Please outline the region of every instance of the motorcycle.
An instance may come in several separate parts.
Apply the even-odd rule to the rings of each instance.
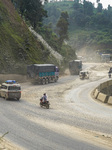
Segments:
[[[50,105],[49,101],[47,101],[43,102],[41,98],[40,100],[40,107],[46,107],[48,110]]]
[[[111,77],[111,72],[108,72],[108,75],[110,79]]]

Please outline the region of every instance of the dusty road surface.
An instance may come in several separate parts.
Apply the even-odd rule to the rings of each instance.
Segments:
[[[94,88],[99,84],[104,81],[109,80],[107,73],[111,64],[84,64],[90,73],[90,80],[81,80],[76,76],[70,76],[67,69],[65,73],[65,76],[61,77],[57,83],[45,85],[33,85],[29,82],[21,83],[22,87],[22,97],[20,102],[12,101],[5,101],[1,98],[1,108],[0,112],[2,116],[0,120],[0,123],[5,123],[5,127],[1,126],[0,130],[2,134],[8,131],[9,133],[5,136],[10,144],[9,149],[7,142],[1,141],[1,147],[5,143],[4,147],[7,149],[15,150],[15,146],[11,143],[13,142],[18,145],[16,149],[43,150],[53,149],[56,150],[70,150],[74,149],[79,150],[87,150],[85,149],[93,150],[93,149],[97,150],[112,149],[112,106],[108,106],[96,101],[92,99],[90,95],[93,88]],[[47,93],[50,104],[50,109],[40,108],[39,104],[39,100],[43,93]],[[83,142],[79,142],[75,143],[75,148],[74,143],[76,139]],[[38,137],[38,142],[41,143],[36,145],[37,139]],[[5,105],[6,111],[2,110]],[[43,134],[45,134],[45,138],[43,138]],[[25,127],[28,131],[26,133]],[[41,141],[44,140],[44,143]],[[32,141],[30,144],[30,140]]]

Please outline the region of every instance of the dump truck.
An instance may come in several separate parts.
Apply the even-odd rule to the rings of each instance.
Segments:
[[[59,68],[53,64],[30,64],[32,65],[28,65],[27,68],[27,76],[29,80],[30,78],[31,82],[39,84],[47,84],[53,82],[57,82],[59,78]]]
[[[111,55],[109,54],[101,54],[101,62],[110,62],[111,58]]]
[[[69,70],[71,75],[79,75],[79,73],[82,69],[82,61],[80,60],[71,60],[73,61],[69,61]]]

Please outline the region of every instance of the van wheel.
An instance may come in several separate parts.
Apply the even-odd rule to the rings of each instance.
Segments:
[[[5,95],[5,100],[9,100],[8,99]]]

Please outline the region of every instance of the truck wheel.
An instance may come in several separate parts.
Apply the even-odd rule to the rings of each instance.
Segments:
[[[57,82],[58,78],[57,76],[55,79],[55,82]]]
[[[52,81],[55,82],[55,78],[53,76]]]
[[[46,81],[45,83],[45,79],[42,79],[42,84],[45,85]]]
[[[50,83],[52,79],[50,77],[48,80],[49,84]]]
[[[50,83],[49,82],[47,78],[46,80],[46,84]]]

